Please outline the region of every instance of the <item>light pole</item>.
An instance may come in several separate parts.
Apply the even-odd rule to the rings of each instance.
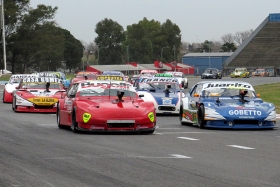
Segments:
[[[210,51],[212,42],[207,40],[209,51],[209,68],[211,68],[210,54]]]
[[[166,46],[162,48],[161,51],[161,56],[160,61],[162,61],[163,51],[165,48],[169,48],[169,46]]]
[[[5,29],[4,14],[4,0],[1,0],[1,7],[2,5],[1,10],[1,16],[2,20],[1,18],[2,31],[2,35],[3,49],[3,54],[4,66],[4,70],[3,74],[7,73],[6,72],[7,67],[6,66],[6,49],[5,34]]]
[[[129,75],[129,46],[126,46],[127,56],[128,66],[128,70],[127,75]]]

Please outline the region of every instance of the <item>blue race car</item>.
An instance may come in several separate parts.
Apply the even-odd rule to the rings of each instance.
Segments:
[[[157,114],[179,114],[179,112],[180,102],[183,94],[181,91],[180,86],[177,79],[176,78],[150,77],[140,77],[135,83],[134,85],[139,95],[143,95],[145,96],[141,98],[145,101],[152,101],[154,104],[156,111]]]
[[[203,81],[194,85],[182,100],[182,103],[180,107],[180,120],[181,124],[197,124],[201,128],[209,127],[213,128],[248,129],[270,129],[277,128],[276,123],[276,113],[274,104],[263,101],[255,91],[252,85],[246,82],[238,81],[218,81],[214,82],[208,81]]]

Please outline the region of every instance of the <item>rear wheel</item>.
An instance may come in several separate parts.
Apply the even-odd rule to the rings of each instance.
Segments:
[[[198,127],[202,129],[205,128],[206,123],[207,121],[205,119],[205,110],[204,105],[201,105],[198,110]]]
[[[5,103],[4,99],[5,97],[5,91],[4,89],[3,96],[3,103]]]

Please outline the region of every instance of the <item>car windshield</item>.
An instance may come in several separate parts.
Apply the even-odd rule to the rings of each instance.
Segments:
[[[180,89],[178,84],[173,82],[172,83],[170,82],[151,82],[147,83],[151,88],[163,90],[166,89],[166,85],[169,84],[171,85],[171,89],[175,90],[179,90]]]
[[[32,89],[45,89],[46,87],[47,82],[25,82],[27,83],[22,83],[21,88]],[[60,89],[60,84],[58,83],[50,83],[49,89]]]
[[[173,76],[177,78],[182,78],[184,76],[181,74],[174,74]]]
[[[230,88],[218,88],[214,87],[216,88],[208,88],[203,91],[203,96],[210,97],[231,97],[231,98],[235,97],[239,97],[240,93],[240,91],[247,90],[247,95],[246,93],[245,97],[256,97],[255,92],[252,90],[245,89],[241,88],[242,89]]]
[[[121,91],[119,90],[121,89],[111,89],[98,87],[96,88],[92,88],[92,87],[88,89],[84,89],[80,91],[80,96],[110,96],[108,95],[113,96],[117,96],[117,91]],[[124,96],[122,97],[136,97],[136,93],[133,91],[127,90],[120,90],[123,91],[124,92]]]
[[[16,83],[20,83],[21,79],[15,78],[11,78],[13,79],[10,79],[9,83],[11,84]]]

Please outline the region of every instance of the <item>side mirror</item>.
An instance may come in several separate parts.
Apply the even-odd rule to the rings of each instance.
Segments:
[[[195,97],[199,97],[199,94],[195,93],[194,96]]]
[[[257,94],[257,97],[260,98],[260,94]]]
[[[15,88],[15,89],[19,89],[19,86],[18,86],[16,87]]]
[[[6,82],[5,85],[7,84]]]

